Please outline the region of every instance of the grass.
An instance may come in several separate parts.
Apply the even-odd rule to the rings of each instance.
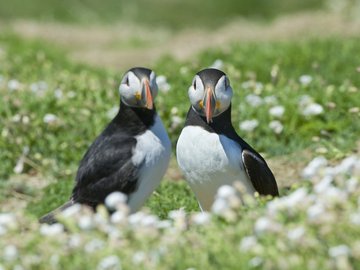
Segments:
[[[0,15],[3,20],[20,19],[34,19],[42,21],[57,21],[71,23],[112,23],[120,21],[131,22],[142,25],[165,26],[174,29],[179,29],[196,26],[200,28],[208,28],[217,27],[239,16],[267,20],[273,18],[277,15],[305,10],[316,10],[324,7],[325,0],[318,1],[304,0],[306,1],[294,0],[290,2],[285,0],[273,0],[269,1],[263,0],[244,0],[240,1],[226,0],[220,3],[214,0],[208,1],[203,0],[194,2],[189,0],[181,1],[146,1],[142,0],[132,1],[122,1],[108,0],[104,2],[100,2],[92,0],[86,0],[78,2],[68,1],[70,0],[60,1],[52,0],[48,1],[40,0],[35,0],[25,3],[19,0],[10,1],[8,0],[0,0],[1,7]],[[176,10],[176,16],[173,15]]]
[[[268,203],[258,200],[245,207],[211,217],[212,221],[208,227],[197,226],[193,221],[193,212],[198,210],[196,200],[184,181],[177,182],[166,179],[147,203],[148,211],[164,220],[172,210],[184,207],[189,217],[172,221],[171,229],[133,228],[119,226],[120,235],[112,235],[101,222],[85,234],[76,224],[67,224],[70,233],[61,233],[61,237],[43,237],[50,232],[40,232],[36,218],[66,201],[70,194],[78,163],[88,146],[109,120],[111,109],[119,105],[117,87],[124,70],[107,70],[76,64],[66,58],[66,52],[43,42],[23,40],[10,34],[0,34],[0,115],[2,126],[0,137],[0,202],[4,205],[13,200],[14,194],[26,197],[29,205],[9,230],[1,250],[6,250],[5,243],[16,246],[21,255],[14,259],[1,261],[0,266],[13,267],[17,264],[25,265],[30,269],[50,269],[46,259],[52,254],[53,269],[80,268],[92,268],[114,252],[120,257],[124,269],[134,269],[134,253],[144,257],[137,269],[184,269],[192,267],[199,269],[240,268],[286,269],[286,264],[292,265],[292,269],[328,268],[343,264],[358,267],[359,255],[356,251],[359,243],[355,241],[359,228],[349,221],[358,210],[357,199],[359,195],[358,180],[356,175],[334,176],[335,192],[345,192],[348,199],[340,201],[333,199],[327,201],[316,192],[314,187],[322,178],[321,174],[310,182],[300,182],[297,187],[306,189],[308,194],[298,208],[281,209],[269,220],[281,226],[280,231],[270,229],[263,234],[255,231],[256,225],[261,217],[267,217]],[[321,153],[334,163],[356,151],[360,127],[358,107],[360,81],[359,72],[360,54],[360,40],[356,38],[344,39],[329,39],[280,42],[230,44],[227,49],[209,50],[202,53],[193,61],[179,62],[170,57],[163,58],[153,67],[157,74],[164,74],[171,85],[170,93],[161,92],[156,101],[158,110],[168,131],[174,147],[189,106],[187,89],[197,71],[220,59],[234,89],[233,110],[233,123],[240,135],[268,158],[309,150],[314,150],[308,160]],[[22,174],[29,177],[37,176],[48,185],[44,190],[38,190],[25,180],[13,181],[18,177],[13,171],[20,157],[25,158]],[[315,196],[322,203],[329,204],[324,216],[329,218],[319,224],[306,218]],[[306,117],[298,103],[304,95],[310,96],[314,102],[322,106],[324,113]],[[329,248],[347,244],[354,253],[345,259],[329,258]],[[276,102],[255,107],[245,100],[253,94],[264,100],[268,97],[276,98]],[[305,227],[304,241],[288,240],[287,233],[298,227]],[[254,234],[257,241],[251,249],[239,251],[239,246],[243,238]],[[241,130],[238,123],[255,118],[259,125],[254,131]],[[282,105],[286,110],[282,118],[269,115],[269,108]],[[269,121],[279,120],[285,129],[279,135],[269,127]],[[96,244],[89,244],[98,239],[105,247],[94,253],[86,251]],[[43,117],[52,113],[57,117],[47,124]],[[31,254],[45,254],[37,261],[31,261]],[[303,75],[311,76],[310,82],[300,82]],[[81,243],[74,247],[69,244],[74,242],[77,234]],[[351,176],[355,179],[354,189],[349,189]],[[16,235],[21,232],[26,232],[21,240]],[[296,190],[282,191],[291,196]],[[175,117],[180,117],[182,123],[176,124]],[[23,155],[25,145],[30,151]],[[341,221],[333,217],[344,217]]]

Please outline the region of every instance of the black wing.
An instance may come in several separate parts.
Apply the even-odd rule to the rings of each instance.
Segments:
[[[109,130],[115,127],[108,127],[94,142],[89,148],[81,162],[77,173],[76,184],[73,191],[72,198],[75,202],[84,203],[93,206],[104,202],[106,196],[115,191],[120,191],[126,194],[129,194],[135,191],[137,187],[139,168],[133,165],[131,160],[132,154],[132,150],[136,144],[136,138],[119,130]]]
[[[242,153],[242,158],[245,169],[255,189],[259,194],[263,195],[267,195],[278,196],[279,194],[277,184],[275,179],[270,169],[264,160],[257,156],[257,155],[246,149],[244,149]]]

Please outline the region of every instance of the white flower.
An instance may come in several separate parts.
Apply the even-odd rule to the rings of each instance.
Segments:
[[[12,245],[8,245],[4,248],[3,253],[3,258],[8,261],[12,261],[15,260],[18,256],[18,251],[16,247],[17,246]]]
[[[269,124],[269,128],[273,130],[275,132],[273,133],[280,134],[282,132],[284,127],[283,126],[281,122],[276,120],[272,121]]]
[[[296,190],[289,195],[281,199],[285,200],[287,207],[292,208],[299,204],[304,200],[308,193],[306,189],[307,188],[300,188]]]
[[[280,224],[277,223],[269,218],[264,216],[257,219],[256,223],[255,221],[254,229],[256,233],[262,233],[268,231],[273,231],[271,232],[279,231],[281,228]]]
[[[302,75],[299,77],[299,81],[302,85],[306,85],[305,86],[311,83],[312,81],[312,76],[308,75]]]
[[[61,215],[67,218],[70,217],[72,217],[77,214],[81,211],[81,205],[77,203],[75,203],[75,204],[65,209],[61,212]]]
[[[276,97],[277,96],[266,96],[264,99],[264,101],[266,104],[273,105],[278,103],[278,101]]]
[[[336,167],[337,174],[338,173],[344,174],[348,173],[351,173],[352,168],[359,162],[358,158],[355,156],[350,156],[342,160],[341,164]]]
[[[271,116],[278,117],[282,117],[285,111],[285,108],[283,106],[277,105],[279,106],[275,106],[271,108],[270,107],[269,113]]]
[[[179,111],[178,107],[172,107],[170,113],[173,115],[177,115]]]
[[[2,225],[6,227],[11,227],[15,222],[15,215],[11,213],[0,213],[0,225]]]
[[[330,176],[325,176],[321,181],[314,186],[314,191],[317,193],[321,193],[326,192],[324,191],[330,187],[333,180],[334,179]]]
[[[46,224],[42,224],[40,228],[40,234],[48,236],[54,236],[59,234],[63,232],[64,230],[64,226],[62,224],[57,223],[50,225]]]
[[[157,216],[153,215],[146,215],[141,221],[141,225],[145,227],[156,227],[157,225],[158,220],[159,220]]]
[[[180,116],[174,115],[172,116],[171,117],[171,128],[174,129],[178,127],[182,124],[183,120]]]
[[[133,214],[132,214],[128,217],[128,221],[130,225],[135,226],[139,225],[139,223],[140,225],[142,220],[145,216],[145,213],[144,213],[140,211],[138,212],[137,212]]]
[[[304,107],[305,106],[313,103],[313,101],[312,97],[311,97],[308,95],[303,95],[299,97],[299,101],[298,104],[300,108]]]
[[[63,97],[63,93],[61,89],[60,88],[57,88],[56,90],[55,88],[54,95],[56,99],[61,99]]]
[[[289,230],[288,234],[287,232],[287,237],[291,240],[296,241],[302,238],[305,233],[305,231],[304,227],[300,226],[298,227],[297,227],[293,229]]]
[[[20,83],[20,82],[14,79],[10,80],[8,82],[8,89],[12,91],[14,91],[20,89],[21,84]]]
[[[177,210],[173,210],[168,213],[169,218],[175,220],[181,219],[185,219],[186,215],[186,214],[183,208],[181,208]]]
[[[349,247],[346,245],[340,245],[333,247],[329,248],[329,253],[330,257],[334,257],[333,258],[341,256],[346,256],[350,255],[351,251]]]
[[[233,186],[227,185],[222,185],[218,190],[216,196],[216,198],[219,198],[226,199],[233,196],[236,196],[237,192],[236,190]]]
[[[137,251],[133,254],[132,258],[132,262],[135,264],[140,264],[146,260],[146,253],[142,251]]]
[[[92,253],[98,250],[103,249],[103,248],[105,245],[103,241],[99,239],[96,238],[92,240],[85,245],[84,250],[88,253]]]
[[[229,203],[226,199],[222,198],[217,198],[219,199],[216,199],[212,206],[211,210],[213,213],[217,215],[221,215],[227,211],[230,207]]]
[[[325,157],[321,156],[317,156],[319,157],[315,157],[304,169],[302,173],[302,177],[306,178],[310,178],[314,176],[320,168],[324,167],[327,165],[327,161]]]
[[[115,107],[110,108],[107,112],[106,114],[108,119],[113,119],[116,115],[118,113],[119,109],[117,106],[113,106]]]
[[[94,228],[94,223],[91,217],[92,216],[86,215],[84,215],[80,217],[78,221],[78,226],[79,224],[80,229],[85,230],[89,230],[93,228]]]
[[[125,221],[127,217],[127,213],[123,211],[118,211],[114,212],[111,216],[111,222],[117,224],[117,223],[121,223]]]
[[[308,218],[311,220],[315,220],[325,212],[325,209],[322,203],[317,203],[308,208],[307,213]]]
[[[58,117],[56,115],[49,113],[45,115],[43,119],[43,122],[47,124],[53,124],[57,122],[58,121]]]
[[[221,59],[217,59],[212,63],[214,64],[210,65],[210,68],[213,68],[221,70],[223,68],[224,64],[222,60]]]
[[[30,86],[31,91],[36,94],[38,95],[42,95],[48,88],[48,86],[46,82],[44,81],[38,81],[40,82],[32,83]]]
[[[245,236],[247,237],[243,237],[242,241],[241,239],[240,247],[241,251],[245,251],[245,252],[250,250],[256,246],[257,244],[257,238],[254,236]]]
[[[165,229],[170,228],[172,224],[171,223],[169,220],[160,220],[157,224],[157,228],[161,229]]]
[[[101,260],[97,267],[98,270],[121,270],[121,265],[120,261],[118,257],[114,255],[106,257],[105,258]]]
[[[261,97],[257,95],[253,94],[250,94],[245,97],[246,102],[253,107],[257,107],[263,104],[263,101]]]
[[[250,120],[246,120],[242,122],[241,122],[239,126],[241,130],[247,131],[250,132],[254,130],[258,125],[259,124],[258,120],[254,119]]]
[[[116,209],[118,205],[126,204],[127,200],[127,195],[121,192],[117,191],[115,191],[108,195],[105,200],[105,204],[108,208],[112,209]]]
[[[197,213],[193,214],[192,219],[193,223],[200,226],[208,224],[211,220],[211,215],[207,212],[199,212],[201,213]]]
[[[167,82],[167,78],[163,75],[160,75],[156,77],[156,82],[160,90],[165,93],[169,92],[169,91],[171,88],[170,84]]]
[[[312,104],[307,105],[302,111],[301,113],[305,116],[309,116],[322,114],[324,110],[322,106],[321,105],[316,103],[312,103]]]

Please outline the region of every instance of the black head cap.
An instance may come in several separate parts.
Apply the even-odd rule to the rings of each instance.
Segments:
[[[225,75],[227,75],[222,71],[217,69],[211,68],[207,68],[198,72],[197,75],[200,77],[204,84],[216,85],[216,84],[221,77]]]
[[[151,75],[152,70],[147,68],[141,67],[135,67],[133,68],[132,68],[128,71],[132,71],[139,79],[140,77],[140,79],[145,77],[149,79],[150,77],[150,73]]]

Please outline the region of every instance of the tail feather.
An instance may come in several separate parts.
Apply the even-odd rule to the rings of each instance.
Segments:
[[[58,223],[56,216],[63,211],[73,205],[74,205],[74,201],[72,200],[67,202],[66,203],[52,211],[45,215],[40,218],[39,221],[40,223],[44,223],[51,224]]]

